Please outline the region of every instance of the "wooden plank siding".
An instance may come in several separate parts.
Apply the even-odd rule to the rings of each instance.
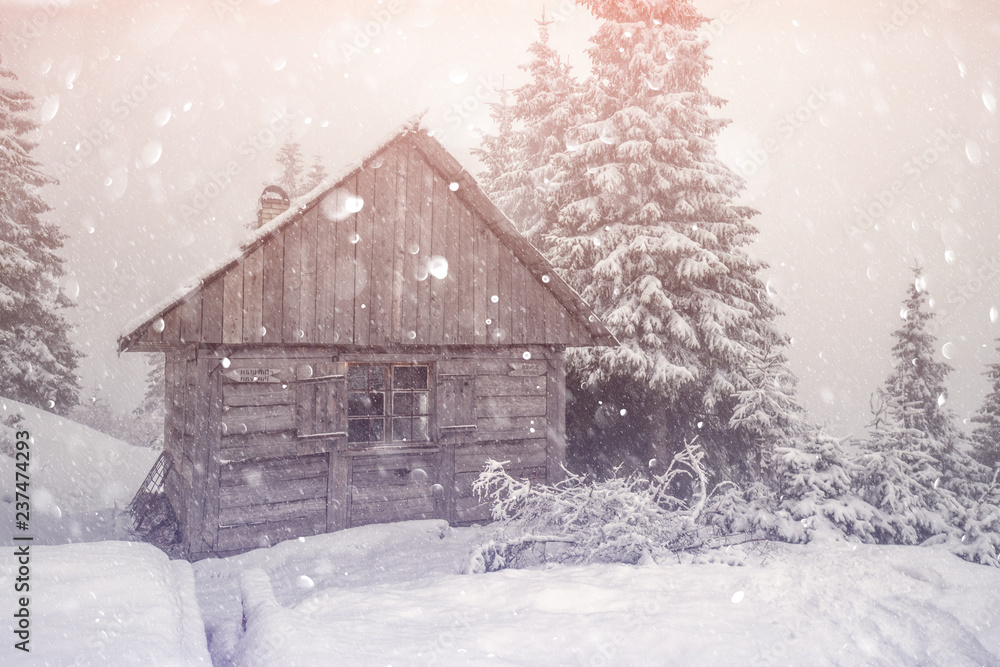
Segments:
[[[301,272],[301,285],[299,290],[298,327],[297,338],[294,342],[307,344],[320,342],[320,335],[317,326],[316,306],[317,302],[317,266],[318,212],[317,208],[312,208],[301,220],[301,232],[299,253]]]
[[[300,296],[302,284],[301,273],[301,225],[297,222],[289,225],[283,232],[284,240],[284,250],[282,267],[282,343],[291,344],[300,342],[299,330],[299,318]]]
[[[355,301],[355,279],[357,219],[357,214],[344,215],[340,213],[334,223],[335,272],[334,283],[334,328],[333,343],[344,344],[354,341]],[[350,196],[359,197],[357,175],[352,175],[346,179],[343,185],[346,197]],[[373,206],[370,200],[360,200],[361,209]]]
[[[418,219],[419,229],[418,251],[416,255],[415,282],[413,286],[417,291],[417,318],[418,325],[414,341],[419,344],[431,344],[433,340],[431,336],[431,280],[427,270],[427,263],[431,256],[432,238],[432,217],[433,209],[434,173],[432,167],[421,160],[419,173],[421,180],[418,193],[420,214]]]
[[[375,196],[376,177],[373,169],[366,169],[359,172],[357,180],[358,196],[369,205],[364,206],[356,215],[356,233],[351,239],[355,246],[353,303],[354,309],[354,320],[353,335],[350,341],[357,345],[365,346],[369,345],[371,325],[372,287],[372,268],[373,246],[372,237],[374,229],[375,211]]]

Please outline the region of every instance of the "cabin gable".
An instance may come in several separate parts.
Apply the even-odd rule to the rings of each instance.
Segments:
[[[519,345],[539,344],[594,345],[596,327],[587,328],[587,313],[569,311],[552,288],[564,282],[523,260],[537,261],[496,232],[497,222],[489,219],[462,189],[474,187],[467,179],[455,180],[443,173],[441,155],[425,145],[405,138],[391,143],[232,264],[217,272],[128,343],[129,350],[154,350],[194,343],[235,345],[254,344],[364,346]]]

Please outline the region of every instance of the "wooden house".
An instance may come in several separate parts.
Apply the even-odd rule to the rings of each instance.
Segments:
[[[281,188],[268,187],[261,198],[260,226],[239,250],[145,316],[119,340],[119,350],[166,353],[165,449],[170,461],[164,491],[179,521],[184,551],[189,558],[231,554],[293,538],[370,523],[435,517],[458,523],[488,520],[488,510],[472,495],[472,484],[488,458],[507,461],[513,475],[540,481],[557,481],[564,457],[565,347],[618,344],[604,326],[436,140],[411,124],[357,165],[290,205]]]

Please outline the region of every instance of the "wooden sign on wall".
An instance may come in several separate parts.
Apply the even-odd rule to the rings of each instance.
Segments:
[[[260,368],[241,368],[239,369],[233,369],[223,373],[223,376],[236,382],[243,383],[277,383],[282,382],[281,373],[280,369]]]

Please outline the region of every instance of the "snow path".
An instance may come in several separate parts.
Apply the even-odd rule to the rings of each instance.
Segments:
[[[837,544],[798,546],[779,544],[763,563],[737,567],[716,564],[554,566],[476,575],[459,574],[478,529],[448,529],[437,522],[413,522],[355,529],[284,544],[233,558],[195,563],[199,595],[210,631],[216,663],[245,666],[346,664],[351,665],[720,665],[743,664],[887,665],[929,664],[974,665],[1000,664],[1000,570],[970,564],[938,549]],[[241,632],[240,589],[247,602],[247,631]]]
[[[30,600],[31,638],[29,655],[4,645],[0,662],[10,665],[134,665],[146,667],[181,667],[211,664],[196,596],[192,566],[185,561],[170,561],[164,553],[149,545],[124,542],[99,542],[56,546],[33,545],[30,549]],[[10,601],[17,567],[12,548],[5,548],[0,559],[0,590],[5,591],[4,600]],[[5,638],[13,638],[12,607],[6,604],[3,627]]]
[[[242,634],[241,626],[243,614],[240,592],[240,577],[245,570],[260,569],[267,574],[278,603],[286,607],[298,604],[315,593],[328,588],[338,590],[370,586],[376,583],[393,586],[459,573],[482,530],[474,528],[453,530],[443,521],[430,520],[368,526],[284,542],[267,549],[261,549],[224,559],[205,559],[194,564],[198,595],[215,664],[226,664]]]

